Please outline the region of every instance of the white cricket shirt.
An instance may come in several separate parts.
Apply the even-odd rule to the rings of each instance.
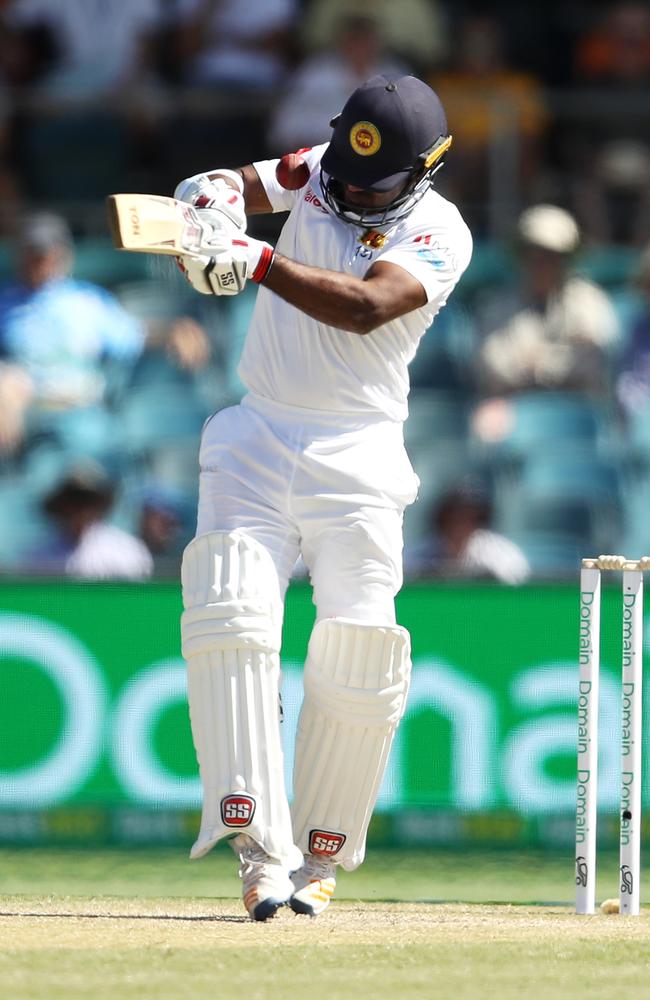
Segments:
[[[308,316],[261,285],[238,371],[249,391],[282,404],[314,410],[403,421],[408,414],[407,399],[409,388],[408,367],[424,334],[443,305],[469,263],[472,247],[471,234],[455,206],[430,188],[406,218],[387,232],[390,236],[382,249],[372,249],[359,242],[365,230],[337,219],[326,206],[320,183],[320,160],[328,144],[323,144],[302,154],[311,171],[309,183],[295,192],[282,188],[275,175],[278,159],[254,163],[274,212],[290,211],[277,244],[277,251],[298,262],[362,277],[377,260],[395,263],[415,277],[425,289],[428,304],[363,335],[337,329]]]

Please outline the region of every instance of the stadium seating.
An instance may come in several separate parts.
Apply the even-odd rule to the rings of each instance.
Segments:
[[[520,547],[527,557],[533,576],[540,578],[555,578],[570,577],[575,579],[579,571],[581,559],[587,554],[592,554],[592,550],[584,543],[583,539],[568,532],[528,531],[519,532],[513,531],[511,537]]]
[[[650,466],[650,404],[630,414],[627,433],[627,447],[628,455],[634,460],[645,466]]]
[[[538,543],[546,536],[550,547],[554,546],[556,539],[572,539],[568,551],[577,546],[584,556],[591,552],[609,551],[618,547],[622,528],[623,513],[620,470],[615,463],[581,450],[573,450],[565,448],[553,453],[531,454],[524,465],[514,492],[515,501],[509,508],[509,523],[501,526],[520,539],[522,535],[534,536]],[[541,565],[534,562],[535,558],[546,560],[537,546],[530,555],[534,570],[541,569]]]
[[[237,369],[256,299],[256,289],[252,283],[248,283],[242,294],[224,299],[220,319],[224,343],[222,365],[224,380],[223,384],[225,393],[229,397],[231,402],[241,398],[245,390],[237,374]]]
[[[511,401],[514,409],[514,421],[511,432],[503,441],[501,448],[524,457],[533,449],[543,445],[563,446],[567,444],[595,448],[601,438],[609,433],[609,425],[606,414],[600,405],[583,396],[557,392],[532,392],[519,395]]]
[[[32,489],[22,476],[3,476],[0,482],[0,524],[4,527],[0,532],[0,571],[17,571],[29,565],[40,545],[47,539],[50,529],[39,505],[40,495]]]
[[[646,407],[629,415],[624,455],[623,495],[625,518],[624,551],[637,558],[650,552],[650,519],[648,515],[650,508],[650,407]]]
[[[479,240],[474,243],[471,261],[459,284],[457,291],[462,300],[472,299],[473,296],[489,288],[491,290],[511,284],[514,264],[512,255],[505,246],[483,240]]]
[[[469,310],[462,303],[450,302],[436,318],[432,326],[423,337],[418,347],[417,353],[410,366],[409,373],[412,394],[420,389],[435,389],[450,392],[467,392],[471,386],[472,358],[475,345],[475,333]]]
[[[29,456],[33,449],[46,451],[49,449],[53,455],[70,456],[83,456],[107,464],[112,464],[120,455],[120,429],[115,414],[103,406],[97,405],[77,409],[63,410],[57,413],[50,410],[32,412],[28,424],[27,452]]]
[[[542,448],[554,449],[569,447],[596,452],[611,441],[613,430],[611,416],[606,407],[580,394],[540,391],[521,394],[508,400],[511,410],[511,423],[502,438],[488,443],[475,439],[474,444],[475,449],[495,461],[502,459],[525,459],[528,455]]]
[[[405,511],[404,530],[406,544],[413,544],[429,534],[428,522],[432,507],[438,498],[472,470],[472,463],[467,452],[469,398],[461,392],[441,389],[420,389],[412,390],[409,400],[409,417],[405,425],[405,444],[413,467],[420,480],[420,489],[417,503]]]
[[[409,414],[404,431],[407,448],[434,448],[439,441],[455,441],[465,443],[468,436],[468,415],[471,401],[468,396],[456,390],[415,388],[411,391],[408,402]]]
[[[187,386],[172,383],[162,386],[156,383],[133,388],[124,399],[119,415],[122,431],[122,440],[129,454],[144,454],[165,445],[188,440],[197,442],[203,424],[208,414]]]
[[[108,237],[100,238],[87,237],[78,239],[76,243],[73,276],[79,280],[88,281],[116,291],[121,284],[130,283],[138,283],[141,290],[149,285],[153,268],[152,259],[148,255],[116,251]]]
[[[76,241],[73,275],[76,279],[93,283],[116,291],[121,284],[137,283],[142,291],[150,286],[152,274],[156,265],[152,263],[152,258],[144,254],[122,253],[116,250],[107,237],[79,237]],[[8,282],[14,277],[14,253],[12,241],[4,239],[0,241],[0,282]]]
[[[579,259],[577,270],[586,277],[600,285],[609,291],[615,291],[629,283],[638,259],[638,251],[633,247],[618,246],[595,246],[582,253]]]
[[[111,254],[119,259],[124,257],[144,261],[153,261],[147,264],[148,273],[138,273],[134,270],[131,277],[115,285],[113,292],[127,311],[142,321],[168,321],[186,313],[196,298],[189,285],[182,279],[173,260],[168,257],[156,259],[143,254],[123,253],[113,250]]]
[[[648,515],[650,508],[650,477],[646,475],[640,477],[628,477],[625,482],[623,494],[624,518],[624,527],[622,541],[620,549],[632,558],[639,558],[644,555],[650,554],[650,519]]]
[[[616,504],[620,498],[620,483],[618,471],[614,464],[581,450],[564,448],[555,453],[545,452],[530,455],[525,464],[521,480],[521,488],[526,498],[550,498],[571,501],[582,500],[590,504],[607,503]]]

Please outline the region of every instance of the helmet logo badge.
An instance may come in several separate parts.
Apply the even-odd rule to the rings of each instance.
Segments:
[[[351,129],[349,135],[350,144],[354,152],[362,156],[370,156],[376,154],[379,150],[381,146],[381,136],[379,131],[375,125],[367,121],[361,121],[354,124]]]

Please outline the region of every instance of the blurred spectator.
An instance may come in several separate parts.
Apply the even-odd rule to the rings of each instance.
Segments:
[[[166,120],[161,136],[161,176],[165,189],[172,190],[181,177],[204,170],[216,161],[233,165],[251,162],[259,153],[259,136],[266,133],[269,101],[284,81],[292,58],[292,30],[297,10],[297,0],[197,0],[171,0],[171,18],[176,38],[177,82],[187,89],[186,96],[191,105],[191,114],[182,108]]]
[[[209,347],[205,330],[190,317],[142,322],[121,306],[117,299],[104,288],[70,277],[74,255],[73,239],[64,218],[47,212],[25,217],[16,240],[16,280],[0,290],[0,402],[4,404],[4,429],[0,436],[0,452],[15,452],[26,439],[47,438],[63,449],[106,459],[120,447],[112,411],[128,385],[136,364],[157,354],[164,355],[167,366],[192,376],[208,363]]]
[[[389,51],[415,68],[419,74],[425,73],[445,60],[448,50],[448,38],[445,6],[435,0],[403,0],[398,4],[385,0],[311,0],[304,14],[301,37],[307,50],[336,48],[338,44],[341,19],[346,16],[371,17],[379,20],[382,35]]]
[[[182,81],[192,85],[233,87],[234,98],[240,91],[263,93],[279,85],[283,79],[287,68],[292,28],[297,9],[296,0],[249,0],[245,3],[235,0],[175,0],[175,16],[178,26],[180,48],[185,69]]]
[[[285,98],[278,103],[270,124],[268,145],[272,153],[283,154],[290,150],[328,141],[331,133],[330,121],[341,109],[350,93],[364,81],[377,74],[398,78],[408,73],[408,67],[384,53],[379,18],[375,15],[346,14],[342,16],[333,48],[308,57],[288,81]]]
[[[3,80],[11,87],[29,86],[45,73],[56,56],[51,35],[48,29],[38,24],[34,27],[12,27],[12,15],[16,0],[0,0],[0,66]]]
[[[556,389],[577,391],[598,396],[607,393],[611,387],[611,353],[619,337],[618,321],[608,297],[597,285],[573,273],[572,264],[579,242],[579,230],[573,217],[561,208],[551,205],[538,205],[523,211],[517,226],[518,252],[521,268],[520,285],[509,294],[503,291],[477,307],[477,321],[481,337],[478,353],[478,377],[480,389],[487,395],[517,393],[533,389]],[[484,408],[474,419],[485,419],[489,410]]]
[[[599,23],[577,39],[575,58],[577,78],[586,81],[634,81],[650,78],[650,10],[647,4],[628,0],[607,6]]]
[[[23,60],[20,48],[3,24],[2,17],[3,4],[0,0],[0,234],[12,233],[15,228],[22,195],[22,188],[16,167],[14,154],[16,117],[12,89],[16,85],[26,82],[20,75]]]
[[[144,80],[152,63],[151,42],[161,20],[159,0],[105,0],[99,3],[82,0],[9,0],[2,12],[3,26],[15,39],[22,58],[14,61],[13,76],[17,81],[41,85],[50,96],[81,99],[93,98]]]
[[[88,429],[91,423],[101,435],[107,421],[105,406],[110,364],[129,367],[140,353],[144,342],[144,330],[105,289],[69,277],[73,262],[73,244],[71,234],[64,220],[55,214],[40,213],[26,218],[21,226],[16,243],[16,280],[0,291],[0,358],[4,359],[3,376],[5,413],[13,428],[12,435],[13,447],[17,446],[26,430],[25,421],[29,421],[32,430],[64,428],[66,414],[73,412],[79,416],[78,427]]]
[[[446,110],[450,130],[454,138],[453,153],[453,169],[444,184],[461,203],[472,219],[474,229],[485,227],[481,213],[490,193],[506,204],[530,200],[542,166],[542,141],[548,120],[541,85],[533,75],[510,69],[505,60],[503,28],[495,16],[482,15],[465,18],[460,23],[457,56],[448,70],[430,77],[429,82],[438,93]],[[500,192],[508,197],[499,197]]]
[[[164,355],[169,365],[178,371],[193,374],[203,370],[209,363],[211,358],[211,347],[204,328],[197,320],[190,316],[179,316],[171,322],[153,318],[147,323],[148,328],[146,345],[147,355],[157,354]]]
[[[44,499],[43,509],[56,526],[56,534],[51,543],[33,556],[32,562],[40,572],[56,574],[63,573],[74,578],[142,580],[150,577],[154,562],[146,546],[141,540],[107,521],[114,499],[114,486],[100,466],[86,464],[69,469]]]
[[[468,480],[460,483],[442,496],[430,511],[430,535],[424,542],[405,553],[404,564],[405,575],[410,578],[436,576],[482,578],[493,579],[506,584],[517,585],[526,581],[530,574],[530,568],[523,552],[510,540],[491,529],[492,509],[488,492],[481,482]]]
[[[0,234],[10,233],[14,230],[17,220],[21,198],[21,187],[13,161],[13,142],[14,138],[12,109],[10,99],[0,72]],[[2,53],[0,48],[0,67]]]
[[[192,532],[187,529],[187,508],[190,506],[178,492],[163,484],[150,484],[144,489],[138,522],[138,536],[143,541],[153,558],[156,573],[176,573],[183,547],[190,539]]]
[[[0,424],[0,456],[11,455],[22,443],[24,435],[24,414],[33,399],[33,384],[27,373],[15,365],[10,363],[0,362],[0,410],[2,417]]]
[[[161,0],[106,0],[102,3],[85,0],[6,0],[0,15],[8,57],[7,71],[11,84],[28,87],[31,93],[16,92],[17,102],[15,154],[24,188],[32,200],[44,204],[102,201],[111,191],[128,189],[130,172],[138,170],[155,144],[155,129],[158,107],[152,99],[160,85],[158,37],[163,25]]]
[[[583,87],[586,100],[580,107],[580,113],[567,122],[560,143],[567,150],[561,165],[570,172],[573,203],[578,218],[588,238],[601,243],[619,243],[641,246],[650,238],[650,116],[648,112],[650,88],[650,7],[645,3],[626,0],[610,5],[594,28],[578,38],[575,51],[575,81]]]
[[[630,322],[630,333],[621,363],[621,370],[616,387],[616,391],[619,403],[625,413],[630,416],[650,406],[650,244],[642,254],[634,282],[640,294],[640,302]]]

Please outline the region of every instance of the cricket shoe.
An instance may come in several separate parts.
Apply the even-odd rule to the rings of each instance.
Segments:
[[[286,905],[294,890],[294,886],[286,869],[276,860],[270,857],[260,845],[246,834],[240,834],[231,841],[231,845],[240,858],[241,864],[239,874],[243,882],[243,902],[252,920],[263,921],[273,917],[279,908]]]
[[[290,906],[294,912],[315,917],[322,913],[327,907],[336,887],[335,862],[308,853],[304,855],[305,860],[302,867],[291,875],[294,891],[289,901]]]

